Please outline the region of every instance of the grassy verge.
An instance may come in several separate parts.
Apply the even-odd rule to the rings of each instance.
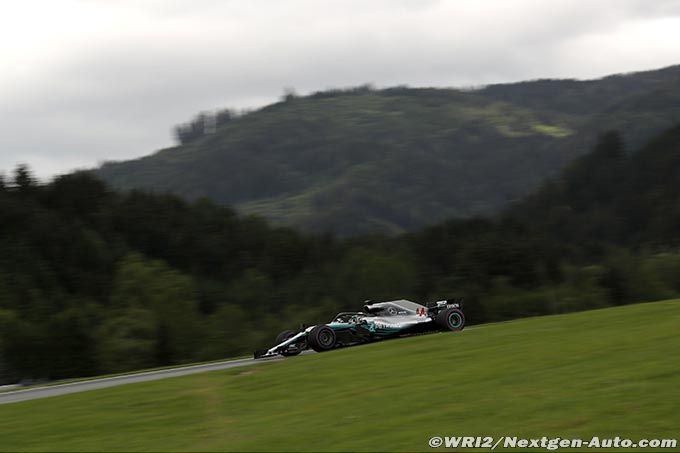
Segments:
[[[431,436],[491,436],[510,435],[524,437],[559,436],[563,437],[618,436],[633,438],[680,437],[680,368],[678,364],[680,313],[680,301],[666,301],[557,316],[528,319],[471,328],[460,334],[439,334],[397,340],[259,365],[0,406],[0,450],[108,451],[235,450],[278,451],[403,451],[428,450],[427,441]]]

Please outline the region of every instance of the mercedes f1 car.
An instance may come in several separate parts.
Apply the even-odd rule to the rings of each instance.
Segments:
[[[397,300],[375,303],[367,303],[360,312],[340,312],[330,323],[311,326],[303,326],[298,330],[285,330],[278,335],[274,346],[269,349],[255,351],[255,359],[276,356],[294,356],[309,348],[318,352],[322,352],[341,347],[371,342],[384,339],[436,331],[459,331],[464,329],[465,321],[460,300],[443,300],[429,306],[424,306],[408,300]]]

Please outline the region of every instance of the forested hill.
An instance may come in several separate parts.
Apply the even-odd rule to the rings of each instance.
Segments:
[[[549,182],[540,190],[512,208],[508,213],[508,217],[527,225],[537,233],[549,232],[556,239],[583,245],[609,243],[634,247],[645,246],[680,246],[680,123],[652,140],[634,154],[627,151],[618,133],[612,132],[603,135],[593,152],[579,158],[568,166],[559,177]]]
[[[241,212],[262,214],[273,221],[313,231],[331,231],[345,235],[378,232],[395,233],[451,218],[496,213],[538,186],[576,156],[588,152],[600,132],[611,129],[622,130],[624,141],[634,148],[680,119],[680,65],[659,70],[612,76],[593,81],[545,80],[491,86],[475,90],[467,90],[402,87],[378,90],[369,87],[321,92],[302,97],[289,93],[279,102],[241,116],[225,110],[216,115],[201,115],[176,130],[183,144],[137,160],[105,164],[96,173],[117,188],[139,188],[173,192],[189,200],[205,196],[220,204],[231,205]]]

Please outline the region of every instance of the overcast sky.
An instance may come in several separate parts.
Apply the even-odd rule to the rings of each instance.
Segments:
[[[144,155],[173,144],[171,128],[205,109],[258,107],[278,99],[286,86],[302,94],[327,88],[372,83],[379,87],[402,84],[414,86],[465,86],[540,78],[593,78],[613,73],[652,69],[680,63],[680,0],[449,0],[341,0],[147,0],[0,0],[0,170],[9,171],[19,162],[27,163],[43,178],[76,168],[91,167],[106,160],[121,160]]]

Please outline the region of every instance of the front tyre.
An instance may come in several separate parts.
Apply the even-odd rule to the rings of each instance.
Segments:
[[[454,308],[446,308],[438,313],[435,320],[438,326],[444,330],[453,331],[460,331],[464,329],[465,323],[465,318],[463,313],[460,309]]]
[[[316,352],[323,352],[334,348],[336,344],[336,335],[333,329],[325,325],[320,325],[315,327],[309,332],[307,340],[309,346]]]
[[[279,352],[282,356],[294,356],[300,354],[304,348],[303,344],[296,343],[289,345],[286,349]],[[285,330],[276,337],[275,344],[279,344],[283,342],[297,334],[297,332],[293,330]]]

